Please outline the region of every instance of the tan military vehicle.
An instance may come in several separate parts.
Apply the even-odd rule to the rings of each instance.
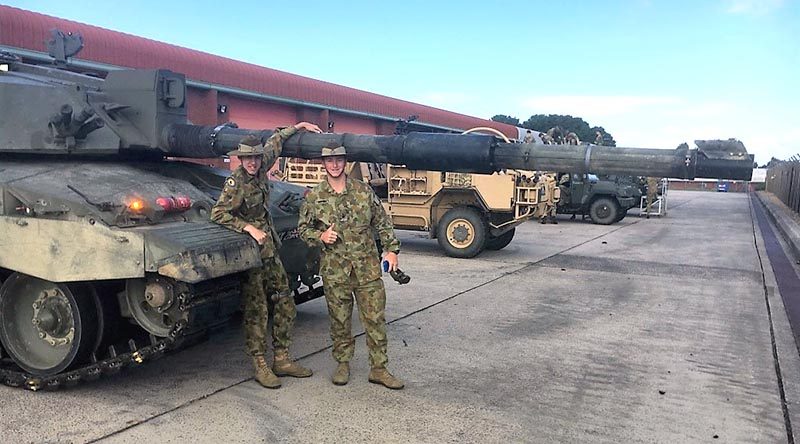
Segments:
[[[513,171],[488,175],[417,170],[408,169],[401,166],[381,165],[353,162],[348,165],[348,176],[369,182],[377,193],[397,229],[427,232],[431,238],[435,238],[448,256],[471,259],[485,249],[500,250],[509,244],[514,236],[516,226],[532,217],[541,217],[550,205],[557,206],[559,190],[553,177]],[[325,170],[319,161],[299,159],[287,159],[284,169],[285,180],[297,184],[312,186],[325,179]]]

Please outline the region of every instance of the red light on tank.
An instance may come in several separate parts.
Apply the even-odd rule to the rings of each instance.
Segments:
[[[169,197],[160,197],[156,199],[156,203],[165,211],[168,212],[172,211],[175,207],[175,202],[173,198]]]
[[[191,208],[192,202],[190,198],[186,196],[180,196],[174,197],[170,196],[168,197],[160,197],[155,200],[158,205],[166,212],[179,212],[187,210]]]
[[[190,198],[186,196],[177,196],[175,199],[177,209],[181,211],[184,211],[190,209],[192,205],[192,202]]]

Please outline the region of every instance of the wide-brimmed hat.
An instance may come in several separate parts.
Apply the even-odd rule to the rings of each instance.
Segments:
[[[227,153],[228,156],[240,156],[238,157],[247,156],[256,156],[264,154],[264,146],[260,144],[255,146],[244,144],[239,144],[237,149],[233,151]]]
[[[346,155],[346,150],[344,146],[340,146],[336,147],[323,147],[321,151],[321,157],[344,156]]]

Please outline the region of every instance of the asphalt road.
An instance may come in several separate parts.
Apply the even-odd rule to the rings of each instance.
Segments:
[[[559,225],[523,224],[509,247],[468,260],[447,259],[434,241],[412,232],[401,232],[403,269],[413,277],[412,284],[400,287],[387,277],[390,369],[407,383],[404,391],[391,391],[367,382],[368,365],[363,336],[358,338],[350,385],[335,387],[328,381],[335,365],[330,355],[326,307],[321,299],[300,305],[292,353],[317,373],[310,379],[284,379],[283,389],[264,390],[251,379],[251,366],[243,351],[242,328],[232,327],[197,346],[120,375],[62,391],[36,393],[0,386],[0,436],[3,442],[494,442],[787,442],[800,421],[793,405],[799,401],[800,365],[796,349],[747,195],[672,191],[668,217],[645,220],[632,213],[618,225],[600,226],[559,216]]]

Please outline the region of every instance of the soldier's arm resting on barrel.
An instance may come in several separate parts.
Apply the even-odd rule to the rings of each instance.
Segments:
[[[318,133],[322,132],[320,128],[314,124],[306,122],[300,122],[295,125],[280,129],[274,132],[272,136],[264,143],[265,150],[263,156],[262,164],[267,166],[268,169],[281,154],[283,142],[301,130]]]

